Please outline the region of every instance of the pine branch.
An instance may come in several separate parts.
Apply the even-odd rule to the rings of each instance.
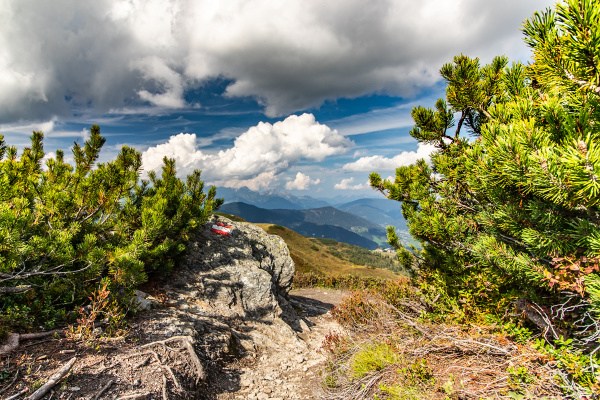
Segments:
[[[577,79],[574,74],[566,70],[564,72],[567,79],[576,84],[581,88],[590,90],[594,93],[598,95],[600,95],[600,86],[594,84],[585,80],[581,79]]]

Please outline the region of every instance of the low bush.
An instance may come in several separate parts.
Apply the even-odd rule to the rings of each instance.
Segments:
[[[169,273],[183,254],[191,234],[204,223],[219,204],[214,186],[205,193],[199,170],[195,171],[184,180],[177,178],[174,160],[165,158],[161,173],[150,172],[147,180],[140,180],[141,154],[125,145],[114,160],[97,164],[104,141],[98,126],[93,126],[83,146],[75,144],[72,150],[74,166],[67,162],[63,151],[57,150],[54,156],[44,153],[42,132],[33,132],[31,143],[19,156],[16,147],[8,147],[0,134],[0,320],[4,326],[17,330],[50,328],[78,318],[77,309],[89,302],[89,298],[99,287],[111,305],[114,301],[125,313],[133,289],[152,275]]]

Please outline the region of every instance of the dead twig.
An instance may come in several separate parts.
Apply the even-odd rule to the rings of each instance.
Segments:
[[[162,396],[163,400],[168,400],[167,387],[167,379],[165,375],[163,373],[162,378],[163,383],[162,388]]]
[[[96,400],[98,399],[113,385],[114,381],[112,379],[106,384],[96,393],[92,399],[92,400]]]
[[[18,368],[13,379],[7,386],[0,390],[0,394],[4,393],[5,392],[15,383],[17,379],[19,374],[19,371]]]
[[[71,369],[76,361],[77,357],[74,357],[70,360],[54,374],[50,378],[50,379],[30,396],[26,400],[39,400],[65,376]]]
[[[117,398],[117,400],[140,400],[145,399],[151,394],[149,393],[136,393],[128,395],[127,395]]]
[[[468,339],[459,339],[448,336],[443,337],[449,340],[460,348],[460,345],[473,345],[478,346],[485,347],[491,350],[495,350],[497,353],[492,352],[489,354],[504,355],[508,355],[512,354],[508,350],[482,342]]]
[[[24,388],[19,392],[5,399],[6,400],[12,400],[16,399],[21,396],[28,392],[29,389],[28,388]]]

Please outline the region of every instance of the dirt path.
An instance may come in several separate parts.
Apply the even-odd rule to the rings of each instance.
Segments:
[[[249,321],[229,327],[214,320],[202,334],[204,339],[211,333],[218,339],[223,332],[222,343],[208,341],[204,350],[200,349],[203,355],[219,349],[224,355],[206,360],[207,386],[196,390],[192,380],[195,375],[187,372],[191,364],[182,341],[144,348],[141,343],[172,337],[181,337],[181,333],[166,334],[166,330],[178,328],[174,324],[185,324],[191,314],[181,313],[177,307],[162,307],[148,312],[132,325],[127,337],[98,342],[94,345],[86,345],[83,341],[54,337],[25,343],[14,352],[0,357],[0,399],[20,393],[29,395],[37,383],[48,381],[50,375],[62,367],[70,358],[77,357],[77,361],[67,377],[46,398],[62,400],[88,400],[97,396],[102,399],[112,399],[137,393],[147,400],[166,398],[159,393],[169,389],[169,399],[193,399],[220,400],[246,399],[297,400],[321,398],[321,373],[327,358],[320,348],[327,333],[343,331],[330,315],[330,309],[344,297],[344,292],[324,289],[304,289],[291,292],[290,302],[301,320],[296,320],[296,332],[281,319]],[[196,305],[186,293],[181,303],[189,308]],[[227,353],[245,354],[235,361],[227,361]],[[230,348],[233,342],[244,349]],[[161,332],[162,336],[154,338],[149,335]],[[174,316],[167,312],[174,310],[180,313]],[[107,385],[102,396],[97,395]],[[233,334],[238,340],[230,340]],[[165,312],[168,317],[160,318]]]
[[[281,331],[264,326],[253,331],[252,335],[256,346],[256,358],[252,361],[243,359],[230,366],[230,371],[224,370],[223,386],[217,399],[222,400],[245,399],[275,400],[296,399],[321,399],[321,372],[327,359],[321,348],[324,338],[331,332],[341,332],[342,328],[332,319],[329,311],[343,299],[345,292],[318,288],[293,290],[290,295],[290,302],[302,319],[301,325],[304,330],[296,336],[286,337],[276,334]],[[237,379],[227,379],[228,375],[237,377]],[[227,381],[231,386],[227,389]]]

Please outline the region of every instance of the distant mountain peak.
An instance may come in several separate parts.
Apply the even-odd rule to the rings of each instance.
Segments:
[[[254,191],[246,187],[242,187],[237,189],[227,188],[217,188],[218,197],[224,198],[226,203],[242,202],[248,204],[254,205],[261,208],[270,209],[285,209],[298,210],[321,207],[330,206],[328,202],[307,196],[295,196],[290,193],[268,192],[260,192]]]

